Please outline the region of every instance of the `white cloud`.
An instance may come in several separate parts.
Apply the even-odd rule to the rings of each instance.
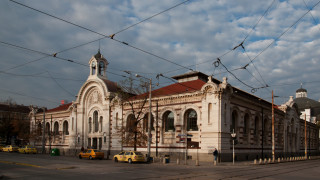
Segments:
[[[208,74],[219,73],[226,71],[223,67],[214,68],[211,63],[237,45],[245,38],[273,0],[260,1],[243,0],[239,1],[205,0],[198,0],[188,2],[116,35],[115,38],[184,66],[206,62],[197,66],[197,69]],[[320,15],[318,6],[311,11],[317,22],[308,14],[296,25],[279,39],[275,39],[302,16],[307,10],[303,2],[299,0],[291,1],[280,1],[276,0],[266,15],[255,28],[244,43],[246,55],[240,47],[221,58],[222,62],[230,69],[241,67],[248,63],[251,59],[255,57],[269,45],[274,39],[278,40],[256,58],[248,67],[249,73],[243,69],[234,72],[238,77],[254,87],[261,86],[261,75],[267,84],[299,83],[289,86],[280,86],[270,87],[281,96],[293,95],[300,82],[306,82],[318,78],[319,61],[320,33],[319,19]],[[56,0],[41,2],[34,0],[20,2],[48,13],[101,33],[109,35],[181,2],[180,0],[171,1],[137,0],[119,1],[115,0],[71,1]],[[101,36],[47,16],[8,1],[0,1],[0,40],[44,52],[52,53],[97,39]],[[108,39],[100,40],[102,54],[108,59],[110,68],[143,72],[162,73],[181,68],[175,65]],[[74,100],[74,98],[62,90],[52,79],[40,78],[11,77],[0,73],[0,83],[12,91],[19,90],[23,87],[23,92],[28,95],[57,100],[64,99]],[[71,77],[75,79],[87,79],[88,71],[85,67],[51,58],[45,59],[13,70],[9,72],[31,74],[46,69],[52,73],[54,77]],[[39,58],[41,55],[6,46],[0,44],[0,63],[4,69]],[[86,64],[92,55],[97,52],[99,42],[95,42],[57,55]],[[14,97],[19,103],[44,105],[52,107],[56,104],[37,100],[0,91],[1,97]],[[76,94],[83,82],[75,81],[57,80],[69,91]],[[308,91],[319,92],[311,94],[311,98],[320,99],[320,87],[310,83],[305,85]],[[216,77],[228,76],[231,84],[239,87],[250,92],[250,88],[246,87],[229,74],[220,74]],[[122,78],[108,73],[109,79],[117,81]],[[169,76],[188,71],[183,69],[167,74]],[[306,1],[309,8],[317,2],[317,0]],[[115,73],[124,74],[119,70],[109,70]],[[256,94],[265,94],[270,92],[264,90]],[[148,75],[154,78],[156,74]]]

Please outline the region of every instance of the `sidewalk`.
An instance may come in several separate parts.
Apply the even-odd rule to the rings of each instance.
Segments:
[[[215,166],[213,162],[200,161],[198,164],[198,166],[205,167],[225,166],[245,166],[254,165],[253,162],[254,161],[238,161],[233,164],[233,162],[222,162],[218,163],[218,161]],[[157,159],[151,164],[156,164],[160,165],[161,164],[170,166],[174,166],[178,165],[179,166],[196,166],[196,160],[187,160],[187,165],[185,165],[185,160],[180,160],[179,164],[177,164],[177,160],[175,159],[171,160],[171,158],[169,163],[165,163],[159,159]]]

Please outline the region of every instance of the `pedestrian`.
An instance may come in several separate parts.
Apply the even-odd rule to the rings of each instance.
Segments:
[[[213,153],[215,163],[217,161],[218,153],[217,149],[215,148],[214,152]]]
[[[81,152],[84,152],[84,147],[82,146],[81,148]]]

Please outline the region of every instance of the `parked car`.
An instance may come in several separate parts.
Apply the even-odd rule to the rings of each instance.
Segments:
[[[6,145],[0,144],[0,153],[2,150],[5,146]]]
[[[28,154],[26,153],[30,154],[28,153],[32,154],[30,153],[35,154],[37,153],[37,149],[29,145],[27,145],[25,146],[20,148],[17,150],[21,153]]]
[[[3,153],[4,152],[17,152],[19,148],[16,146],[12,145],[8,145],[2,148]]]
[[[113,157],[114,162],[127,162],[131,164],[131,163],[136,162],[145,162],[145,159],[142,153],[137,151],[123,151]]]
[[[94,149],[87,149],[87,150],[80,152],[78,156],[79,158],[80,159],[85,158],[89,158],[90,160],[95,159],[100,159],[100,160],[104,158],[104,153],[98,150]]]

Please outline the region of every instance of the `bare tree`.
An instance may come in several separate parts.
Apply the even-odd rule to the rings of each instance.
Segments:
[[[148,88],[146,81],[141,80],[139,85],[134,86],[132,77],[125,80],[120,83],[121,89],[122,90],[118,92],[118,96],[122,99],[122,107],[125,109],[130,109],[130,114],[124,122],[124,126],[118,130],[122,135],[122,143],[129,146],[133,146],[135,151],[137,150],[137,146],[146,146],[147,140],[147,136],[146,132],[142,129],[143,124],[141,123],[144,118],[143,116],[148,96],[148,92],[147,94]]]

